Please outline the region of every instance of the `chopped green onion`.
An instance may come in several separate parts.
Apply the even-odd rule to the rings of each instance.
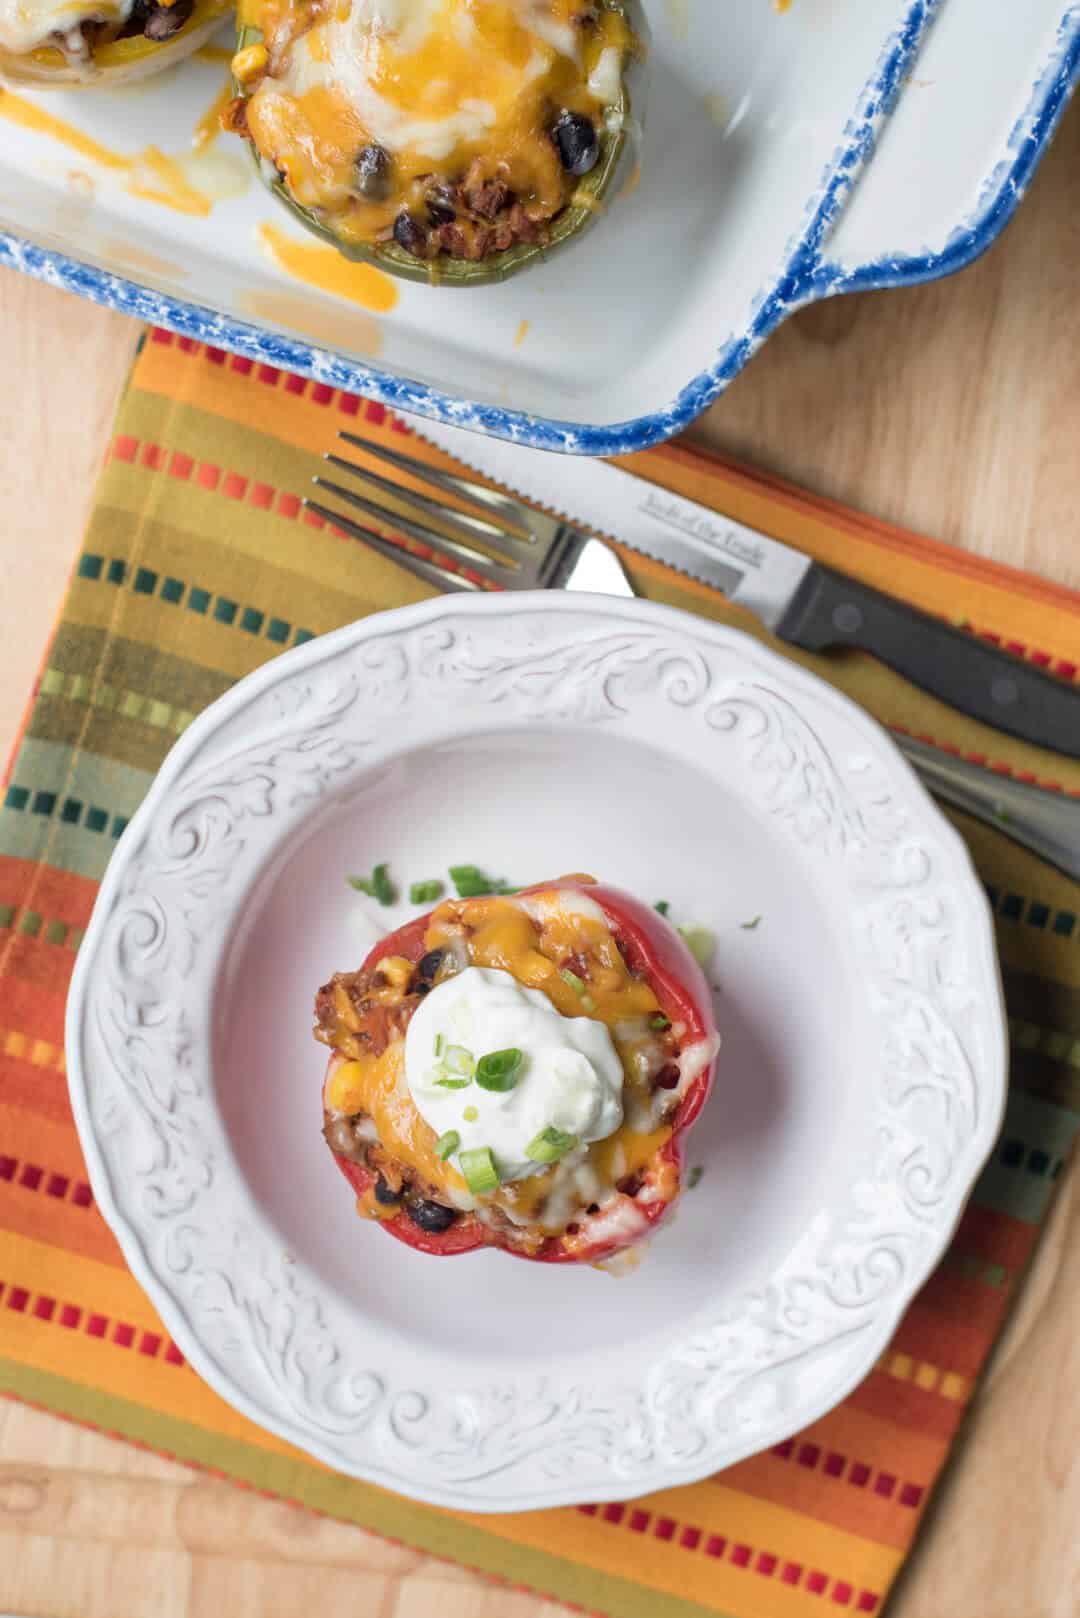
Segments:
[[[351,887],[373,898],[383,905],[390,905],[394,902],[395,892],[388,875],[388,864],[382,863],[375,866],[371,878],[351,876],[347,879]]]
[[[451,1090],[455,1090],[467,1088],[471,1083],[471,1079],[467,1077],[454,1077],[445,1076],[437,1077],[434,1082],[437,1086]]]
[[[454,1044],[446,1047],[443,1057],[444,1064],[449,1073],[463,1076],[468,1080],[472,1078],[476,1067],[476,1061],[471,1052],[465,1047]]]
[[[526,1155],[530,1160],[542,1163],[554,1163],[579,1144],[575,1135],[564,1132],[552,1126],[548,1126],[534,1137],[526,1148]]]
[[[582,995],[586,992],[586,985],[583,979],[567,967],[560,970],[560,976],[577,994]]]
[[[475,1106],[469,1106],[464,1109],[463,1117],[466,1122],[472,1122],[476,1121],[479,1115],[478,1110]]]
[[[437,1059],[442,1055],[444,1044],[444,1037],[441,1032],[436,1034],[434,1042],[434,1054]]]
[[[460,1169],[471,1191],[481,1195],[496,1190],[499,1184],[499,1174],[490,1148],[484,1147],[460,1152],[458,1161]]]
[[[651,1019],[650,1026],[654,1031],[661,1031],[665,1030],[671,1026],[670,1019],[662,1014],[658,1014]]]
[[[459,897],[464,898],[480,897],[492,894],[505,895],[514,893],[518,890],[501,879],[491,879],[476,865],[460,865],[449,868],[449,874]]]
[[[760,914],[748,922],[740,924],[741,930],[755,930],[763,919]]]
[[[450,1130],[439,1137],[436,1143],[435,1150],[438,1157],[443,1161],[447,1160],[460,1145],[460,1134],[456,1131]]]
[[[686,1183],[688,1190],[693,1190],[701,1181],[704,1171],[702,1165],[695,1165],[688,1172]]]
[[[591,994],[586,993],[581,996],[581,1001],[582,1009],[588,1013],[593,1013],[596,1009],[596,1003]]]
[[[409,890],[409,899],[412,904],[423,904],[436,901],[443,895],[444,885],[440,878],[411,883]]]
[[[670,906],[670,901],[662,900],[655,903],[654,908],[660,915],[665,917],[669,914]]]
[[[477,1085],[486,1090],[496,1092],[508,1092],[515,1088],[519,1080],[524,1060],[524,1053],[515,1047],[489,1053],[480,1058],[476,1066],[475,1077]]]
[[[690,952],[699,965],[704,968],[712,957],[715,945],[715,935],[704,927],[679,927],[678,931]]]

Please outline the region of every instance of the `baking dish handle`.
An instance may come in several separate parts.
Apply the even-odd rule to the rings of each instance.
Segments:
[[[823,294],[920,282],[961,269],[992,244],[1016,208],[1055,129],[1080,72],[1080,9],[1052,0],[946,0],[928,27],[897,104],[878,136],[877,146],[822,250],[817,277]]]

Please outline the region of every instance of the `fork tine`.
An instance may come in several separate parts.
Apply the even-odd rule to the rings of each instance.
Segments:
[[[359,478],[394,497],[405,501],[462,533],[466,539],[473,533],[490,543],[510,545],[523,543],[520,537],[485,519],[445,505],[425,494],[384,477],[340,456],[328,452],[323,455],[325,461]]]
[[[480,592],[483,587],[474,581],[440,566],[437,562],[417,556],[372,530],[314,500],[305,497],[303,505],[422,580],[443,591],[461,591]]]
[[[472,501],[491,511],[497,512],[513,522],[532,540],[529,508],[502,492],[430,465],[401,451],[386,447],[346,431],[340,431],[339,437],[369,454],[434,485],[444,491]]]
[[[487,578],[514,573],[514,564],[491,556],[460,540],[449,538],[405,516],[391,511],[342,486],[320,476],[315,476],[312,480],[315,485],[346,501],[377,521],[389,525],[422,544],[462,561]]]

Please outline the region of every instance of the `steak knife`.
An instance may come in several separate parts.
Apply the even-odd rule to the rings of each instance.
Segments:
[[[627,545],[721,592],[734,604],[750,610],[777,638],[807,651],[823,652],[847,646],[872,654],[896,672],[963,713],[1032,744],[1080,759],[1080,689],[966,632],[810,558],[790,546],[600,460],[570,455],[556,455],[413,417],[419,435],[510,490],[580,526]]]

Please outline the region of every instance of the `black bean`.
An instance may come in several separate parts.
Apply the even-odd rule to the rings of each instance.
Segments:
[[[120,37],[138,37],[142,36],[152,8],[151,0],[134,0],[134,4],[122,29]]]
[[[681,1075],[679,1066],[674,1063],[667,1063],[659,1072],[653,1082],[653,1086],[657,1089],[670,1090],[677,1088]]]
[[[375,1200],[384,1206],[394,1206],[401,1201],[401,1191],[396,1191],[380,1176],[376,1181],[374,1192]]]
[[[430,1233],[441,1233],[448,1229],[458,1217],[456,1211],[436,1202],[423,1199],[416,1199],[406,1203],[406,1210],[410,1218],[420,1229]]]
[[[582,176],[590,172],[597,164],[600,154],[600,145],[596,130],[591,120],[583,115],[565,110],[560,116],[552,132],[563,168],[575,176]]]
[[[170,5],[157,4],[152,0],[148,7],[148,14],[142,30],[145,37],[156,42],[162,42],[171,38],[179,32],[190,18],[194,9],[194,0],[176,0]]]
[[[378,144],[373,143],[364,146],[357,154],[353,167],[355,188],[365,198],[376,201],[384,199],[389,192],[392,169],[392,161],[386,150]]]
[[[415,256],[423,258],[427,256],[428,241],[425,229],[409,212],[403,210],[396,218],[393,231],[394,239],[401,248]]]
[[[414,985],[414,992],[421,992],[419,985],[423,984],[426,989],[432,987],[444,957],[444,951],[436,949],[425,953],[417,964],[415,975],[417,981]]]
[[[432,224],[436,226],[453,223],[457,219],[456,195],[453,187],[446,184],[441,184],[433,187],[429,192],[426,199],[427,212]]]

